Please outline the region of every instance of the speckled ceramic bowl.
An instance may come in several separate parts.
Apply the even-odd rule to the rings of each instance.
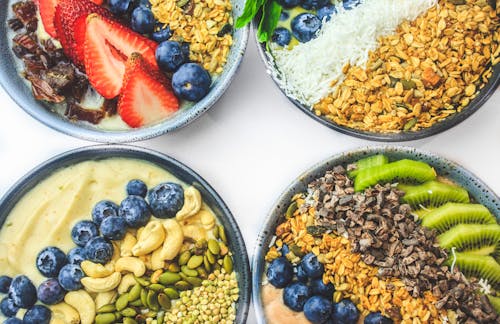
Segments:
[[[430,127],[416,131],[403,131],[396,133],[385,133],[364,131],[339,125],[323,116],[317,116],[311,108],[288,96],[280,86],[276,78],[275,74],[270,74],[274,82],[280,89],[283,94],[299,109],[307,115],[323,125],[327,127],[345,134],[356,137],[375,141],[388,142],[396,142],[416,140],[428,137],[445,131],[457,125],[466,119],[478,110],[493,94],[500,84],[500,63],[493,67],[493,72],[488,83],[480,91],[474,99],[470,101],[469,105],[460,112],[454,114],[440,122],[434,124]],[[271,59],[264,43],[259,43],[256,37],[255,38],[261,58],[265,65],[267,70],[280,70]],[[255,36],[258,26],[259,17],[253,21],[253,27]]]
[[[20,75],[18,65],[20,61],[13,53],[11,49],[12,42],[9,36],[10,31],[6,21],[12,17],[11,5],[19,0],[0,1],[0,83],[17,104],[33,117],[50,127],[63,133],[76,137],[96,142],[115,143],[140,141],[161,135],[183,127],[194,121],[214,105],[227,89],[235,75],[243,57],[248,39],[249,27],[234,30],[233,37],[233,43],[223,72],[215,81],[208,95],[191,107],[183,108],[172,117],[154,125],[120,131],[108,131],[100,129],[86,122],[73,122],[51,110],[51,105],[37,100],[33,97],[30,87]],[[233,8],[233,17],[238,17],[243,12],[245,0],[231,0]]]
[[[220,222],[226,229],[230,249],[233,251],[234,267],[239,282],[240,298],[237,304],[237,313],[235,323],[244,324],[248,315],[251,292],[251,281],[249,262],[244,241],[239,228],[232,214],[224,202],[214,189],[200,176],[188,167],[176,160],[166,155],[150,150],[132,146],[116,145],[97,145],[73,150],[59,155],[39,165],[22,178],[8,191],[0,201],[0,228],[4,225],[4,221],[19,200],[32,188],[57,170],[85,161],[112,158],[125,158],[141,160],[154,164],[169,172],[185,183],[195,186],[200,192],[205,203],[214,211]]]
[[[364,157],[380,153],[388,156],[392,160],[408,158],[426,162],[435,168],[438,174],[449,178],[464,187],[477,202],[485,205],[500,221],[500,198],[485,184],[473,174],[457,164],[435,154],[408,147],[398,146],[376,146],[372,147],[362,148],[339,154],[317,164],[302,174],[288,186],[272,208],[265,221],[261,231],[257,239],[252,262],[252,276],[253,302],[259,323],[266,323],[261,296],[262,279],[265,268],[265,262],[264,258],[275,232],[276,227],[284,220],[284,216],[292,198],[296,194],[306,191],[308,183],[324,175],[327,170],[331,170],[334,166],[352,163]]]

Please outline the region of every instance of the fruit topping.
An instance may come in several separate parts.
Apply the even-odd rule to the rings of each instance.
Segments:
[[[95,237],[88,242],[85,247],[85,255],[87,259],[95,263],[105,264],[109,262],[113,255],[113,247],[111,243],[105,239],[101,237]]]
[[[127,227],[126,228],[127,222],[126,224],[125,218],[118,216],[112,216],[104,219],[100,226],[100,231],[102,236],[107,239],[114,240],[119,240],[123,239],[126,233]]]
[[[151,66],[138,54],[132,54],[127,63],[127,67],[123,83],[122,93],[119,99],[118,108],[118,112],[124,121],[131,127],[138,127],[157,122],[171,115],[179,109],[179,102],[170,89],[168,85],[169,83],[165,76]]]
[[[330,21],[332,14],[333,16],[336,12],[337,13],[336,7],[332,4],[331,3],[317,10],[316,14],[321,21],[323,22],[324,18],[325,20],[326,21]],[[326,16],[326,20],[325,18]]]
[[[119,210],[119,214],[125,221],[128,226],[132,228],[138,228],[146,225],[151,217],[151,212],[149,206],[145,200],[140,196],[136,196],[132,195],[127,197],[121,202]]]
[[[333,310],[331,318],[336,323],[356,323],[359,317],[359,312],[353,302],[347,299],[343,299],[338,303],[333,304]]]
[[[316,10],[325,6],[331,1],[327,0],[303,0],[300,6],[305,9],[308,10]]]
[[[92,218],[95,224],[99,226],[104,218],[112,216],[118,216],[118,212],[119,206],[113,202],[108,200],[104,200],[99,202],[93,207],[92,214]]]
[[[371,313],[366,316],[363,323],[366,324],[392,324],[393,322],[393,320],[389,318],[384,316],[379,312],[373,312],[375,313]]]
[[[63,267],[59,273],[58,278],[59,283],[61,287],[68,291],[75,291],[83,288],[83,287],[80,281],[84,276],[83,272],[79,265],[72,264],[68,264]]]
[[[131,4],[132,0],[109,0],[108,2],[110,10],[112,13],[119,16],[124,15],[127,13]]]
[[[71,233],[71,237],[74,243],[79,246],[83,247],[93,238],[98,236],[98,230],[97,226],[94,222],[87,220],[82,220],[75,224],[75,225],[72,229]]]
[[[359,160],[355,163],[351,165],[355,167],[355,168],[351,170],[348,170],[348,176],[352,178],[356,176],[361,170],[366,169],[377,166],[385,165],[385,164],[389,163],[389,160],[387,156],[380,154],[376,155],[373,155]]]
[[[151,38],[155,41],[159,43],[163,42],[169,39],[172,35],[172,31],[168,25],[162,24],[157,24],[155,27],[155,31],[152,33]],[[189,50],[188,52],[186,57],[189,57]]]
[[[283,27],[279,27],[274,30],[274,32],[272,36],[272,41],[281,46],[286,46],[290,43],[291,39],[291,34],[289,30]]]
[[[466,252],[457,252],[449,256],[448,265],[454,265],[468,277],[473,276],[480,278],[486,279],[490,285],[498,289],[500,282],[500,266],[493,257],[489,256],[471,254]]]
[[[8,318],[6,321],[5,320],[3,324],[23,324],[23,321],[17,318],[13,317],[10,317],[12,318]]]
[[[50,305],[58,304],[64,299],[65,291],[59,283],[57,279],[53,278],[50,278],[40,284],[37,290],[37,295],[39,300],[45,304]]]
[[[329,299],[321,296],[314,296],[309,298],[305,304],[303,309],[305,317],[311,322],[315,324],[321,324],[326,322],[329,318],[332,312],[332,304]]]
[[[298,312],[303,310],[304,306],[311,294],[310,288],[306,284],[299,282],[294,282],[285,287],[283,294],[283,301],[286,306],[293,310]]]
[[[181,98],[190,101],[200,101],[209,91],[211,83],[211,78],[209,73],[197,63],[186,63],[181,66],[174,74],[172,78],[172,84],[175,94]]]
[[[296,267],[296,274],[297,278],[300,282],[304,282],[304,283],[308,282],[309,278],[307,274],[300,263]]]
[[[402,198],[402,201],[409,204],[413,207],[426,206],[431,206],[436,207],[444,204],[448,202],[468,203],[470,200],[467,190],[459,186],[436,181],[429,181],[423,184],[414,186],[410,185],[399,185],[398,188],[406,193]]]
[[[321,27],[322,22],[316,15],[309,13],[302,13],[293,18],[291,22],[291,29],[294,36],[302,43],[309,42],[310,40],[315,38],[317,33]]]
[[[148,34],[154,31],[155,20],[150,8],[143,6],[139,6],[134,9],[131,15],[131,28],[135,31],[142,34]]]
[[[9,288],[12,281],[12,278],[8,276],[4,275],[3,275],[1,276],[0,277],[0,293],[6,294],[7,293],[8,293]]]
[[[329,282],[326,284],[324,283],[322,277],[311,280],[310,285],[312,292],[313,295],[320,295],[325,297],[331,300],[334,292],[335,290],[333,284]]]
[[[57,36],[56,30],[54,24],[54,18],[55,14],[56,6],[58,2],[57,0],[36,0],[39,11],[40,16],[45,30],[50,36],[56,38]]]
[[[56,247],[48,247],[40,251],[36,259],[36,266],[40,273],[45,276],[50,278],[57,277],[60,270],[67,262],[66,254],[63,251]]]
[[[8,296],[14,303],[17,307],[24,308],[29,308],[35,304],[37,300],[37,295],[36,288],[28,277],[24,275],[19,275],[13,279],[9,289]]]
[[[158,65],[161,69],[167,72],[173,72],[177,71],[179,67],[187,61],[187,57],[185,57],[183,52],[179,43],[175,41],[164,41],[158,45],[157,49],[155,54]]]
[[[283,288],[290,283],[293,277],[293,267],[291,263],[284,257],[279,257],[271,262],[267,270],[266,274],[269,282],[274,286],[278,288]]]
[[[146,197],[147,193],[147,185],[141,180],[137,179],[133,179],[127,183],[126,190],[127,194],[130,195],[140,196],[144,198]]]
[[[51,317],[51,312],[46,306],[40,305],[35,305],[24,314],[23,321],[24,323],[39,324],[49,324]]]
[[[303,269],[308,276],[308,277],[312,279],[321,277],[324,271],[324,267],[322,263],[320,263],[317,257],[314,253],[307,253],[302,259],[300,264]]]
[[[153,213],[157,218],[162,218],[162,219],[175,217],[176,213],[181,209],[184,204],[184,192],[181,186],[176,183],[169,182],[165,183],[162,183],[151,189],[148,195],[148,200]]]
[[[343,0],[343,5],[344,9],[348,10],[352,10],[353,9],[357,6],[361,4],[361,1],[359,0]]]
[[[279,4],[284,8],[292,8],[299,5],[300,4],[302,0],[277,0],[278,4]]]
[[[438,241],[440,246],[448,249],[455,248],[459,251],[473,250],[483,248],[490,245],[494,251],[497,246],[500,246],[500,226],[496,224],[483,225],[481,224],[460,224],[455,226],[438,236]]]
[[[1,300],[0,305],[0,311],[4,316],[9,317],[14,317],[17,313],[19,309],[19,307],[14,304],[13,300],[7,297],[6,297]]]

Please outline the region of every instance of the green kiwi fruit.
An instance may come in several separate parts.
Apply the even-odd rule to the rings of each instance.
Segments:
[[[489,255],[496,254],[498,250],[498,249],[497,245],[487,245],[476,249],[470,250],[467,251],[467,253],[478,255]]]
[[[460,253],[455,253],[456,258],[455,261],[455,265],[468,277],[474,276],[480,279],[487,279],[489,284],[493,287],[497,288],[500,283],[500,264],[497,263],[493,257],[489,256],[476,255],[467,253]],[[451,254],[447,262],[450,266],[452,263],[454,258],[452,254]]]
[[[480,224],[459,224],[446,231],[438,236],[439,245],[443,248],[450,249],[454,247],[459,251],[476,250],[488,246],[497,246],[500,242],[500,226],[496,224],[490,224],[486,225]]]
[[[483,224],[496,224],[496,220],[495,218],[486,207],[480,204],[469,204],[448,202],[425,215],[425,216],[422,220],[422,225],[426,227],[436,229],[440,233],[445,231],[458,224],[470,223]]]
[[[421,206],[428,206],[437,207],[448,202],[466,203],[470,202],[468,192],[462,187],[437,181],[429,181],[419,185],[405,185],[401,184],[397,187],[404,192],[406,194],[402,197],[402,201],[411,205],[412,207],[417,208]]]
[[[487,297],[490,303],[497,313],[498,314],[500,315],[500,297],[493,296],[491,295],[487,295]]]
[[[407,159],[397,161],[360,170],[355,179],[354,184],[355,191],[361,191],[378,183],[396,182],[398,181],[403,182],[420,183],[431,180],[436,179],[436,172],[431,166],[426,163]]]
[[[348,172],[348,176],[352,178],[356,176],[359,172],[361,170],[369,168],[386,164],[390,161],[389,160],[387,156],[381,154],[377,154],[377,155],[370,156],[359,160],[355,163],[357,168],[353,170]]]
[[[424,218],[436,208],[422,208],[415,210],[414,209],[411,213],[415,215],[421,220]]]

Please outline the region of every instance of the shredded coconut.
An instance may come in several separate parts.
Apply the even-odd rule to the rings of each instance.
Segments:
[[[364,66],[368,59],[369,52],[377,49],[377,39],[382,36],[394,33],[399,24],[406,20],[413,20],[436,4],[438,0],[366,0],[357,7],[351,10],[344,10],[341,4],[337,6],[337,14],[328,22],[323,21],[323,25],[316,38],[306,43],[301,43],[291,49],[282,48],[273,43],[270,44],[272,58],[279,71],[273,69],[272,74],[288,95],[304,104],[311,106],[336,89],[332,84],[335,80],[337,86],[343,79],[342,69],[348,63],[359,66]]]

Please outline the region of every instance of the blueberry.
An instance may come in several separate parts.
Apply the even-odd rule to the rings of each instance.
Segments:
[[[76,247],[69,251],[67,255],[68,263],[80,265],[81,262],[85,260],[86,260],[85,251],[86,250],[82,247]]]
[[[332,18],[330,17],[337,12],[336,8],[333,4],[329,4],[317,10],[316,14],[321,21],[323,21],[326,16],[326,20],[324,21],[328,21]]]
[[[309,10],[316,10],[325,6],[331,2],[328,0],[304,0],[301,5],[302,8]]]
[[[349,10],[350,10],[354,8],[360,4],[362,2],[359,0],[343,0],[343,5],[344,9]]]
[[[364,324],[392,324],[393,322],[393,320],[387,317],[382,316],[380,312],[373,312],[375,313],[371,313],[365,317],[364,322]]]
[[[146,8],[151,8],[151,4],[149,0],[134,0],[133,3],[133,7],[135,8],[141,6],[148,7]]]
[[[68,291],[73,291],[78,290],[83,288],[83,287],[80,281],[84,276],[83,272],[79,265],[72,264],[68,264],[63,267],[59,273],[58,279],[60,286],[64,289]]]
[[[305,282],[307,282],[309,278],[307,274],[301,265],[299,265],[301,264],[297,265],[296,270],[297,279],[301,282],[307,283]]]
[[[147,224],[151,217],[151,212],[150,208],[148,204],[143,197],[139,196],[128,196],[121,202],[119,210],[119,214],[125,221],[128,226],[132,228],[138,228],[143,226]]]
[[[281,21],[285,21],[289,19],[290,16],[288,12],[284,11],[282,11],[280,15],[280,16],[279,20]]]
[[[356,323],[359,317],[359,313],[356,307],[353,302],[347,299],[343,299],[338,303],[333,304],[333,309],[331,319],[336,323]]]
[[[39,285],[37,292],[38,299],[45,304],[49,305],[53,305],[61,302],[64,298],[65,294],[65,290],[62,288],[57,279],[53,278],[50,278]]]
[[[187,42],[180,42],[181,50],[183,54],[186,59],[186,63],[187,62],[189,61],[190,53],[190,44]]]
[[[0,303],[0,309],[1,313],[7,317],[14,317],[17,313],[19,309],[14,303],[13,300],[7,297],[6,297],[2,299]]]
[[[99,263],[104,264],[108,263],[111,259],[114,251],[111,243],[102,237],[95,237],[86,244],[85,249],[85,255],[87,259],[95,263]]]
[[[8,318],[5,322],[4,320],[3,324],[23,324],[23,321],[17,318],[13,317],[12,317],[10,318]]]
[[[312,294],[316,295],[320,295],[330,299],[332,299],[332,298],[334,291],[334,286],[330,283],[329,283],[325,285],[322,278],[319,278],[311,280],[310,285],[311,291],[312,289]]]
[[[315,324],[319,324],[323,323],[328,320],[332,312],[332,303],[330,302],[331,298],[328,299],[324,297],[320,296],[314,296],[309,298],[305,304],[303,310],[304,310],[304,314],[309,321]]]
[[[42,275],[49,277],[57,277],[60,270],[67,262],[66,254],[63,251],[56,247],[48,247],[40,251],[36,259],[36,266]]]
[[[266,274],[269,281],[272,285],[278,288],[283,288],[290,283],[293,277],[293,267],[291,263],[284,257],[280,257],[275,259],[271,262],[269,266]]]
[[[154,31],[151,36],[153,40],[159,43],[166,41],[172,36],[172,32],[169,26],[167,25],[161,24],[157,24]]]
[[[105,218],[101,224],[100,229],[101,235],[105,238],[112,240],[119,240],[123,239],[125,235],[127,230],[126,223],[125,219],[122,217],[116,216]]]
[[[181,209],[184,204],[184,194],[183,190],[181,186],[175,183],[168,182],[166,183],[162,183],[151,189],[148,195],[149,204],[155,216],[162,219],[175,217],[176,213]]]
[[[35,305],[24,314],[23,321],[24,323],[37,324],[49,324],[51,317],[51,312],[46,306],[40,305]]]
[[[316,37],[316,32],[320,29],[321,25],[321,21],[316,15],[309,13],[303,13],[296,16],[291,22],[291,27],[293,35],[301,42],[305,43]]]
[[[146,196],[147,192],[147,186],[142,180],[138,179],[133,179],[128,182],[126,186],[126,191],[128,195],[133,195],[140,196],[144,198]]]
[[[174,74],[172,78],[172,83],[175,94],[179,97],[186,100],[196,102],[202,99],[209,91],[211,83],[211,76],[205,69],[198,64],[194,63],[185,63]]]
[[[98,202],[94,207],[92,211],[92,218],[94,222],[97,226],[99,226],[104,218],[112,216],[118,216],[118,212],[119,206],[113,202],[107,200],[103,200],[103,201]]]
[[[313,279],[315,278],[319,278],[323,274],[324,268],[323,264],[319,262],[315,254],[313,253],[309,253],[303,257],[300,264],[308,276]]]
[[[303,0],[277,0],[278,3],[284,8],[292,8],[298,6],[301,2]]]
[[[304,305],[310,296],[310,289],[305,283],[296,282],[289,285],[284,289],[283,296],[283,301],[286,306],[293,310],[298,312],[303,310]]]
[[[163,70],[169,72],[174,72],[178,70],[180,66],[186,62],[186,58],[180,46],[179,42],[173,41],[164,41],[158,45],[155,53],[157,62],[159,67]]]
[[[4,276],[0,276],[0,293],[8,293],[9,287],[12,281],[12,278],[8,276],[2,275]]]
[[[126,14],[130,6],[131,0],[109,0],[108,2],[110,11],[116,15],[120,16]]]
[[[144,6],[139,6],[134,9],[131,15],[131,28],[135,31],[142,34],[147,34],[153,32],[154,28],[155,21],[154,16],[152,12],[148,7]]]
[[[9,289],[8,295],[10,299],[12,299],[15,305],[21,308],[29,308],[35,304],[37,300],[37,295],[36,288],[28,277],[24,275],[19,275],[13,279]]]
[[[97,224],[93,222],[88,220],[83,220],[76,223],[71,232],[71,236],[74,243],[79,246],[85,246],[87,242],[98,235],[98,229]]]
[[[281,46],[286,46],[290,43],[291,39],[291,34],[289,30],[285,28],[281,27],[279,27],[274,30],[274,32],[272,36],[272,41]]]
[[[283,244],[281,251],[281,255],[284,256],[286,256],[290,251],[290,250],[287,244]]]

